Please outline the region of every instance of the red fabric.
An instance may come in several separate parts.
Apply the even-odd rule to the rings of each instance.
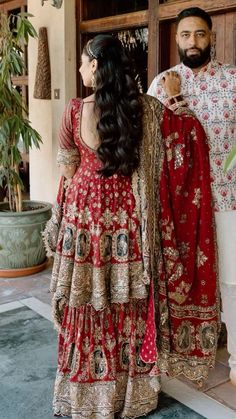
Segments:
[[[57,200],[60,204],[64,201],[64,220],[68,222],[70,226],[75,227],[74,231],[79,231],[90,241],[90,248],[85,257],[77,257],[76,251],[69,251],[63,247],[63,242],[64,238],[61,233],[61,240],[58,242],[57,251],[63,255],[72,259],[78,264],[90,263],[95,267],[100,267],[114,262],[127,265],[128,262],[136,262],[141,261],[141,256],[139,242],[137,241],[139,226],[139,221],[135,212],[135,199],[132,191],[131,178],[126,176],[118,175],[114,175],[108,178],[102,177],[96,171],[101,167],[101,163],[98,158],[96,152],[86,145],[83,141],[80,135],[80,122],[82,103],[76,99],[73,100],[74,108],[70,106],[71,117],[72,121],[68,122],[68,110],[64,114],[60,135],[60,147],[77,146],[81,156],[81,162],[72,180],[67,189],[65,197],[63,190],[63,178],[61,181]],[[109,249],[113,257],[101,255],[101,237],[106,233],[107,239],[111,238],[114,231],[119,233],[127,238],[127,243],[121,241],[121,246],[129,246],[127,257],[120,257]],[[124,211],[125,219],[121,217],[112,218],[116,213]],[[76,210],[71,217],[69,206],[76,205]],[[99,231],[91,229],[91,225],[99,226]],[[71,139],[69,142],[69,126],[71,130],[70,133]],[[73,235],[75,241],[76,232],[74,232]],[[89,215],[84,214],[85,209]],[[64,126],[67,120],[67,127]],[[78,132],[78,136],[73,134]],[[107,247],[111,246],[110,242]]]
[[[153,292],[154,292],[153,287],[153,282],[151,282],[150,289],[147,320],[146,323],[146,331],[143,342],[141,348],[140,355],[141,359],[145,362],[155,363],[157,361],[158,357],[157,347],[156,342],[157,337],[155,319],[154,295]]]
[[[59,334],[59,344],[58,363],[60,371],[65,373],[70,372],[70,379],[72,382],[91,383],[99,380],[108,381],[116,379],[116,376],[125,372],[131,377],[140,376],[140,374],[148,374],[152,369],[152,365],[143,363],[139,356],[140,348],[145,328],[147,309],[147,300],[140,300],[124,304],[113,304],[102,311],[97,311],[90,305],[85,305],[78,308],[72,308],[66,307],[62,327],[66,334]]]
[[[168,292],[175,292],[179,284],[183,281],[190,286],[182,290],[185,299],[184,303],[195,304],[201,307],[208,305],[214,305],[216,292],[216,254],[214,244],[214,234],[210,171],[208,148],[204,131],[199,122],[194,118],[187,116],[180,118],[166,110],[161,128],[166,148],[166,154],[161,179],[160,192],[161,208],[160,227],[162,234],[162,244],[164,252],[164,268],[169,258],[165,251],[169,246],[175,249],[178,254],[171,272],[168,278]],[[178,168],[174,168],[175,158],[168,159],[168,153],[171,148],[173,156],[175,146],[180,146],[183,162]],[[199,247],[207,259],[202,265],[196,267],[197,247]],[[178,280],[171,281],[170,277],[175,273],[179,265],[183,265],[183,273]],[[181,243],[188,243],[190,250],[187,256],[180,251]],[[168,240],[166,237],[166,233],[172,221],[174,228]],[[173,132],[178,133],[175,139],[169,143],[168,139]],[[207,302],[202,304],[202,294],[207,294]],[[165,268],[161,274],[165,275]],[[165,220],[169,220],[167,226]]]
[[[205,134],[200,124],[196,119],[186,115],[180,117],[165,109],[160,125],[164,143],[164,156],[160,179],[160,199],[159,230],[161,237],[162,258],[150,288],[149,306],[144,305],[142,317],[146,324],[146,332],[140,340],[142,344],[140,356],[144,362],[154,362],[158,359],[157,346],[159,351],[200,360],[212,355],[216,347],[215,343],[205,350],[200,341],[202,337],[201,330],[206,326],[216,327],[218,320],[216,308],[216,266],[214,240],[213,212],[211,204],[210,171]],[[81,163],[67,191],[65,199],[62,180],[58,196],[58,203],[65,201],[65,221],[75,226],[75,230],[87,230],[91,245],[83,260],[70,250],[63,250],[63,234],[58,244],[57,251],[78,264],[90,263],[97,268],[109,263],[124,263],[113,256],[105,260],[102,256],[98,238],[104,231],[102,226],[100,232],[94,231],[93,236],[89,230],[92,224],[96,225],[108,210],[115,211],[110,202],[128,213],[128,217],[125,221],[113,220],[113,227],[116,231],[124,229],[129,230],[130,259],[124,261],[141,261],[141,254],[139,244],[134,233],[140,228],[138,219],[135,213],[135,200],[132,192],[131,179],[115,175],[109,178],[101,178],[96,172],[100,164],[94,151],[84,144],[80,136],[80,103],[76,100],[71,108],[72,121],[67,122],[67,128],[62,130],[60,135],[61,147],[67,147],[70,142],[77,145],[81,155]],[[85,325],[77,321],[77,316],[85,316],[89,325],[91,317],[96,311],[87,305],[77,309],[66,308],[63,326],[66,337],[59,334],[59,364],[62,371],[70,369],[71,344],[75,345],[79,354],[83,339],[88,337],[85,332],[80,338],[80,331]],[[115,334],[122,336],[122,327],[117,324],[112,326],[115,312],[130,317],[131,303],[127,303],[127,307],[112,305],[97,317],[99,323],[105,315],[110,328],[108,334],[113,339]],[[84,223],[82,217],[73,217],[67,209],[75,202],[79,211],[88,208],[92,218]],[[180,331],[185,325],[192,339],[188,348],[181,349]],[[167,306],[167,325],[163,327],[163,313],[160,306]],[[89,352],[94,352],[93,336],[89,335]],[[74,375],[75,381],[82,372],[77,369]],[[94,331],[98,326],[97,319],[93,319]],[[117,198],[110,201],[109,197],[111,193]],[[116,342],[114,351],[120,351]],[[106,351],[104,341],[100,346]],[[136,319],[131,322],[134,328]],[[77,339],[75,332],[79,334]]]
[[[196,119],[186,115],[181,118],[166,109],[164,113],[161,125],[165,148],[165,153],[160,182],[160,194],[161,210],[159,222],[161,236],[163,263],[160,270],[160,282],[156,288],[155,298],[157,319],[156,325],[154,316],[149,316],[147,330],[141,352],[141,358],[149,362],[154,360],[152,349],[156,326],[158,331],[157,343],[164,342],[169,347],[168,351],[174,355],[180,355],[206,359],[206,355],[214,354],[215,346],[214,335],[212,347],[203,349],[200,343],[202,336],[200,332],[209,325],[215,328],[219,320],[216,308],[217,291],[216,264],[216,253],[214,231],[209,159],[206,138],[202,127]],[[185,350],[176,344],[180,328],[186,323],[193,341],[190,347]],[[163,304],[168,307],[168,327],[159,328],[162,322],[160,308]],[[154,296],[150,292],[149,313],[153,313]],[[179,302],[174,298],[177,293],[180,297]]]

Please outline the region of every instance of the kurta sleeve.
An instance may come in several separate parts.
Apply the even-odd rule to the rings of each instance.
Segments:
[[[59,146],[57,158],[57,162],[61,170],[61,174],[68,178],[72,177],[75,172],[76,168],[79,164],[80,160],[80,156],[78,148],[74,141],[74,137],[73,116],[74,100],[71,100],[66,107],[64,112],[62,118],[59,134]]]
[[[80,106],[80,99],[72,99],[65,108],[62,118],[59,134],[59,146],[57,158],[57,162],[60,168],[61,176],[55,204],[52,209],[52,215],[50,219],[46,224],[43,234],[44,242],[46,250],[48,256],[54,256],[56,250],[59,232],[60,230],[63,213],[63,203],[65,202],[66,190],[71,178],[74,174],[80,162],[80,156],[79,151],[74,141],[73,113],[75,108],[78,112],[78,106]]]

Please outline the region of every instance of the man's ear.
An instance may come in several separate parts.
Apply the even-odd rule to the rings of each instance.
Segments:
[[[212,46],[213,40],[213,33],[211,29],[210,34],[210,42]]]

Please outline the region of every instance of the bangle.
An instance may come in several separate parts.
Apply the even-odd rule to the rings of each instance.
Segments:
[[[184,100],[182,95],[180,94],[173,96],[167,99],[169,103],[169,105],[174,105],[174,104],[179,102],[183,102],[183,100]]]
[[[175,102],[171,105],[170,104],[169,109],[172,109],[170,110],[174,111],[179,108],[182,107],[186,107],[187,105],[186,101],[185,100],[181,100],[183,101]]]

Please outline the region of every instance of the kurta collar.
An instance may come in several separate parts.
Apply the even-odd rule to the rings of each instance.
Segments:
[[[201,69],[198,73],[194,73],[193,70],[182,63],[180,64],[184,75],[188,77],[186,78],[193,77],[197,78],[201,76],[205,73],[212,74],[210,73],[215,74],[214,69],[220,64],[219,62],[215,60],[211,60],[208,64],[201,68]]]

